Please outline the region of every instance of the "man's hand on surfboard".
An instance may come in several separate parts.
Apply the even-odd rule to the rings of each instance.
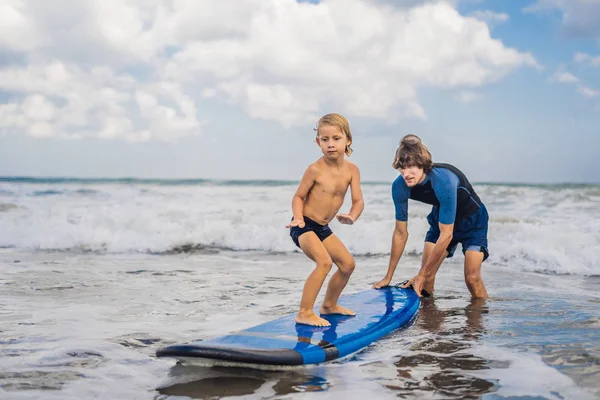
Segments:
[[[425,283],[425,277],[422,275],[418,274],[403,285],[400,287],[405,288],[407,288],[411,286],[412,286],[414,290],[419,297],[423,297],[422,291]]]
[[[354,220],[350,215],[346,214],[338,214],[336,217],[340,223],[345,224],[352,225],[354,222]]]
[[[383,288],[384,287],[389,286],[390,282],[391,282],[391,278],[387,278],[387,277],[381,280],[373,285],[372,288],[377,289]]]
[[[305,222],[304,219],[300,219],[294,218],[287,226],[286,224],[286,228],[296,227],[302,228],[305,226]]]

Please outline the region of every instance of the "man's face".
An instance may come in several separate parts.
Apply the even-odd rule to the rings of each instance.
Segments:
[[[397,169],[403,177],[407,186],[412,187],[420,183],[425,179],[426,175],[423,169],[417,166],[412,166],[408,167],[402,167]]]

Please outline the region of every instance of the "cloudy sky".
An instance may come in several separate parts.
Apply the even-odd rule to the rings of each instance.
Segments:
[[[600,0],[445,0],[333,0],[311,1],[281,0],[0,0],[0,175],[41,176],[254,179],[299,179],[308,164],[320,156],[312,128],[324,113],[340,112],[349,119],[354,137],[352,160],[360,166],[364,181],[388,181],[398,174],[390,167],[399,139],[408,132],[420,135],[438,162],[450,162],[464,170],[472,181],[517,182],[600,182],[600,44]]]

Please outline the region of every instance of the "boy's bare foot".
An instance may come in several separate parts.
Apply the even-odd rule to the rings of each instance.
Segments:
[[[318,316],[312,311],[307,313],[298,313],[296,317],[296,323],[314,326],[330,326],[331,324],[326,320]]]
[[[320,313],[324,315],[335,314],[352,316],[357,315],[353,311],[339,305],[334,305],[336,306],[330,307],[321,306],[320,311]]]

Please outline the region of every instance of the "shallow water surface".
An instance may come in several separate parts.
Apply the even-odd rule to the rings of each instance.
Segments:
[[[348,358],[315,366],[289,368],[279,371],[264,371],[236,368],[183,366],[170,359],[155,359],[156,349],[167,344],[203,339],[256,325],[295,311],[304,280],[311,266],[301,254],[272,254],[256,252],[220,252],[216,254],[166,255],[121,254],[116,255],[57,252],[22,252],[6,249],[0,253],[1,289],[4,302],[0,311],[1,331],[0,386],[6,398],[111,398],[160,399],[178,396],[203,399],[236,397],[259,398],[299,398],[321,396],[325,393],[351,399],[376,396],[380,398],[513,398],[582,399],[599,397],[600,365],[600,314],[598,310],[600,279],[596,277],[553,276],[522,272],[518,283],[513,281],[515,273],[502,267],[486,271],[485,278],[492,297],[487,301],[470,301],[462,279],[460,263],[451,261],[440,270],[435,298],[424,299],[415,324],[394,333]],[[346,292],[367,290],[385,268],[387,257],[361,257]],[[415,269],[402,267],[396,275],[407,276]],[[418,265],[418,258],[413,257],[407,264]]]

